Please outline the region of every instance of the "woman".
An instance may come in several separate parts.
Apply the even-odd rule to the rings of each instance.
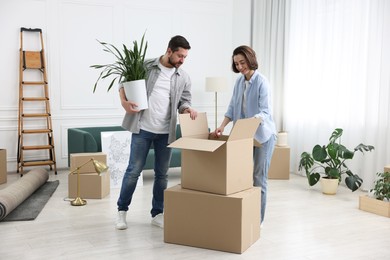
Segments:
[[[254,170],[253,174],[254,186],[261,187],[261,227],[263,222],[265,214],[267,195],[267,186],[268,172],[273,152],[276,139],[276,131],[275,124],[272,117],[272,103],[269,84],[266,78],[258,72],[258,64],[254,50],[247,46],[239,46],[233,51],[232,60],[232,70],[236,73],[242,74],[236,81],[230,103],[224,119],[220,126],[212,133],[217,136],[222,134],[226,125],[232,121],[234,123],[239,119],[254,117],[262,119],[254,138],[261,144],[261,147],[254,147],[253,151],[254,161]]]

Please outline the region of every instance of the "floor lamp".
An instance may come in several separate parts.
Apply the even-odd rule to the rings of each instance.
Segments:
[[[222,77],[206,77],[206,84],[205,88],[207,92],[215,92],[215,130],[217,127],[217,115],[218,117],[217,110],[217,105],[218,107],[217,100],[217,94],[218,92],[222,92],[227,90],[227,83],[226,78]]]
[[[86,162],[80,166],[79,166],[74,170],[69,174],[77,174],[77,195],[75,199],[70,202],[72,206],[83,206],[87,204],[86,200],[82,199],[80,196],[80,169],[89,163],[92,162],[96,171],[98,174],[99,175],[104,172],[108,169],[107,165],[94,159],[93,157]]]

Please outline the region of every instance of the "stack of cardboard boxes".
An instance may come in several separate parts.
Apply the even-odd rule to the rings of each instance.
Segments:
[[[100,174],[97,174],[92,161],[91,161],[79,169],[80,179],[80,197],[84,199],[100,199],[106,197],[110,192],[110,176],[109,171]],[[107,164],[106,154],[99,152],[97,153],[76,153],[70,155],[70,172],[74,171],[76,168],[81,166],[92,158],[102,163]],[[77,198],[77,173],[73,174],[69,174],[68,179],[68,198]]]
[[[177,185],[166,190],[164,196],[165,211],[164,216],[164,242],[205,248],[237,253],[243,252],[259,239],[260,233],[260,188],[253,187],[253,149],[254,141],[253,137],[261,119],[243,119],[236,122],[229,136],[221,136],[213,141],[209,135],[206,114],[201,112],[195,120],[191,120],[188,114],[180,115],[180,124],[183,137],[175,141],[169,146],[182,149],[181,185]]]

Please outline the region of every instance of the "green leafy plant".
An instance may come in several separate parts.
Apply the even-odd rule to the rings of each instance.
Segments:
[[[137,41],[133,41],[133,48],[129,49],[124,43],[122,47],[123,49],[121,53],[118,48],[113,45],[109,43],[98,41],[103,47],[103,51],[107,52],[113,55],[116,59],[116,61],[112,63],[99,65],[92,65],[89,67],[102,70],[93,88],[94,93],[100,80],[115,75],[108,87],[107,92],[111,89],[114,83],[118,80],[118,83],[143,79],[147,78],[146,77],[146,69],[144,65],[144,62],[148,44],[146,40],[144,42],[145,32],[141,39],[140,46]]]
[[[374,183],[374,188],[370,190],[371,193],[372,191],[376,199],[381,200],[386,200],[390,202],[390,172],[386,172],[382,173],[377,173],[376,179]]]
[[[343,174],[346,174],[345,183],[351,191],[355,191],[362,185],[363,181],[358,175],[353,173],[348,167],[345,162],[354,158],[355,151],[359,151],[361,152],[374,150],[374,147],[370,145],[365,145],[361,143],[352,150],[347,149],[344,145],[341,144],[341,137],[344,131],[340,128],[336,128],[330,136],[328,145],[315,145],[311,154],[307,152],[302,152],[298,170],[304,169],[310,186],[315,185],[320,179],[322,174],[325,178],[336,179],[340,182]]]

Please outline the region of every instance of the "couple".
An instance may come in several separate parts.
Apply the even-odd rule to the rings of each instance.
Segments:
[[[168,179],[167,174],[171,157],[171,148],[166,147],[175,140],[176,135],[177,113],[188,113],[192,120],[197,117],[197,111],[191,107],[191,83],[189,75],[179,67],[184,63],[191,47],[187,40],[179,35],[171,38],[164,56],[146,61],[147,75],[146,84],[149,108],[141,111],[137,109],[137,104],[126,98],[124,90],[120,85],[119,92],[122,105],[126,112],[122,126],[132,132],[131,153],[128,166],[123,178],[119,198],[117,202],[118,210],[118,216],[116,228],[120,230],[127,229],[126,217],[139,176],[143,169],[149,149],[153,145],[155,152],[154,178],[151,217],[151,223],[162,228],[164,223],[163,215],[164,205],[164,191],[167,187]],[[211,134],[218,135],[223,133],[225,126],[232,121],[234,122],[241,118],[256,117],[261,118],[262,122],[257,130],[255,138],[263,145],[259,148],[254,146],[254,186],[261,187],[261,224],[264,218],[266,203],[267,184],[268,172],[276,138],[276,132],[271,111],[271,98],[269,94],[269,85],[266,79],[257,71],[258,65],[255,52],[247,46],[240,46],[234,50],[232,58],[232,71],[243,74],[237,79],[229,106],[222,124]]]

